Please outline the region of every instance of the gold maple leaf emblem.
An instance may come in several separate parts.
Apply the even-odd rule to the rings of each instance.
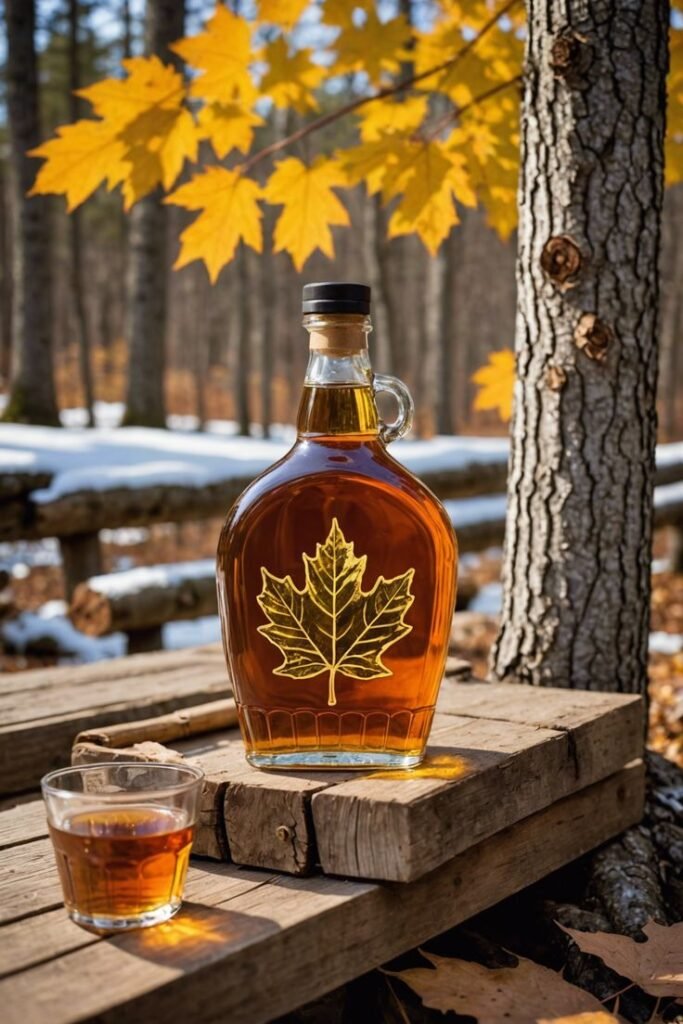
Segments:
[[[370,679],[389,676],[393,673],[382,663],[381,656],[385,650],[413,629],[403,620],[414,599],[410,589],[415,570],[411,568],[401,575],[388,580],[380,575],[371,590],[364,592],[361,587],[368,556],[356,557],[353,543],[347,543],[335,516],[325,543],[317,543],[314,558],[304,553],[305,585],[300,591],[290,577],[278,578],[265,567],[261,568],[263,588],[257,599],[269,622],[257,628],[282,653],[284,660],[273,672],[278,675],[301,679],[328,672],[328,706],[336,705],[335,678],[337,673],[356,679]]]

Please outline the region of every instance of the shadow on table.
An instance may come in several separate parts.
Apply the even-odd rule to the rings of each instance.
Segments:
[[[218,907],[209,907],[199,903],[185,902],[176,916],[168,922],[149,928],[114,937],[109,940],[132,955],[185,972],[214,961],[224,959],[238,949],[279,930],[279,925],[267,918]]]

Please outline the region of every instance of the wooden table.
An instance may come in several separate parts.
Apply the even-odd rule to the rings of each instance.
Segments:
[[[77,1021],[150,1021],[255,1024],[275,1018],[411,948],[519,890],[616,834],[639,817],[643,776],[640,761],[471,848],[415,882],[374,884],[325,877],[295,878],[214,862],[195,861],[189,871],[185,906],[173,921],[149,930],[103,939],[92,935],[67,920],[39,805],[34,801],[0,813],[0,867],[0,989],[3,1024],[65,1024]]]
[[[609,744],[624,744],[623,730],[613,728],[615,711],[607,712],[609,742],[595,743],[594,716],[554,707],[556,739],[547,740],[559,752],[568,744],[575,751],[577,774],[583,764],[596,780],[560,798],[556,789],[542,809],[520,811],[520,819],[494,833],[481,828],[470,846],[440,860],[432,870],[411,881],[379,883],[322,875],[299,877],[193,857],[183,908],[174,920],[155,928],[103,939],[69,922],[61,902],[61,893],[36,782],[44,768],[68,760],[69,745],[78,731],[124,718],[130,721],[216,698],[227,687],[220,652],[212,648],[167,655],[143,656],[105,665],[34,672],[10,679],[3,701],[14,702],[14,721],[2,727],[0,743],[6,752],[11,742],[19,753],[20,772],[11,771],[11,757],[6,753],[0,783],[27,791],[0,801],[0,998],[3,1024],[65,1024],[77,1021],[191,1021],[251,1024],[268,1021],[313,999],[485,909],[607,840],[641,818],[644,788],[643,766],[638,757],[619,769],[600,760]],[[467,713],[476,721],[489,721],[500,700],[496,687],[471,691]],[[489,801],[524,800],[525,785],[507,783],[513,760],[503,759]],[[590,700],[623,702],[632,736],[641,710],[636,699],[576,694],[577,706]],[[442,797],[432,825],[446,845],[455,834]],[[539,765],[529,770],[528,793],[538,792]],[[479,822],[487,817],[487,802],[479,803]],[[619,747],[627,757],[632,747]]]

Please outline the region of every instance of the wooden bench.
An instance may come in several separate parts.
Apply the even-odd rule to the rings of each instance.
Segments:
[[[144,655],[96,666],[31,672],[12,680],[0,720],[0,788],[26,792],[0,802],[0,1001],[7,1024],[66,1024],[73,1021],[200,1021],[258,1024],[294,1009],[481,911],[595,847],[639,819],[643,806],[642,704],[638,697],[499,686],[468,682],[462,661],[448,667],[459,680],[446,679],[425,770],[338,777],[255,772],[241,758],[227,691],[221,651],[211,648],[171,654]],[[184,908],[172,922],[149,930],[104,939],[80,929],[66,919],[42,807],[34,786],[45,769],[68,761],[70,746],[78,731],[127,743],[147,735],[150,718],[177,755],[197,759],[207,767],[209,784],[225,783],[222,802],[227,844],[220,856],[233,856],[233,862],[192,857]],[[307,871],[327,870],[303,877],[234,864],[235,842],[253,850],[284,849],[308,860]],[[382,882],[348,878],[369,873],[411,880]],[[290,830],[284,841],[278,838],[278,824]],[[109,725],[129,722],[122,733]],[[223,729],[215,732],[217,709]]]

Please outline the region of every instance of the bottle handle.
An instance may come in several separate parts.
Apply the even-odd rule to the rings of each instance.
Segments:
[[[396,420],[386,423],[380,419],[380,427],[379,434],[382,441],[387,444],[404,436],[410,429],[413,420],[414,406],[410,392],[403,382],[392,376],[381,374],[373,374],[373,394],[384,392],[391,394],[397,403],[398,409]]]

